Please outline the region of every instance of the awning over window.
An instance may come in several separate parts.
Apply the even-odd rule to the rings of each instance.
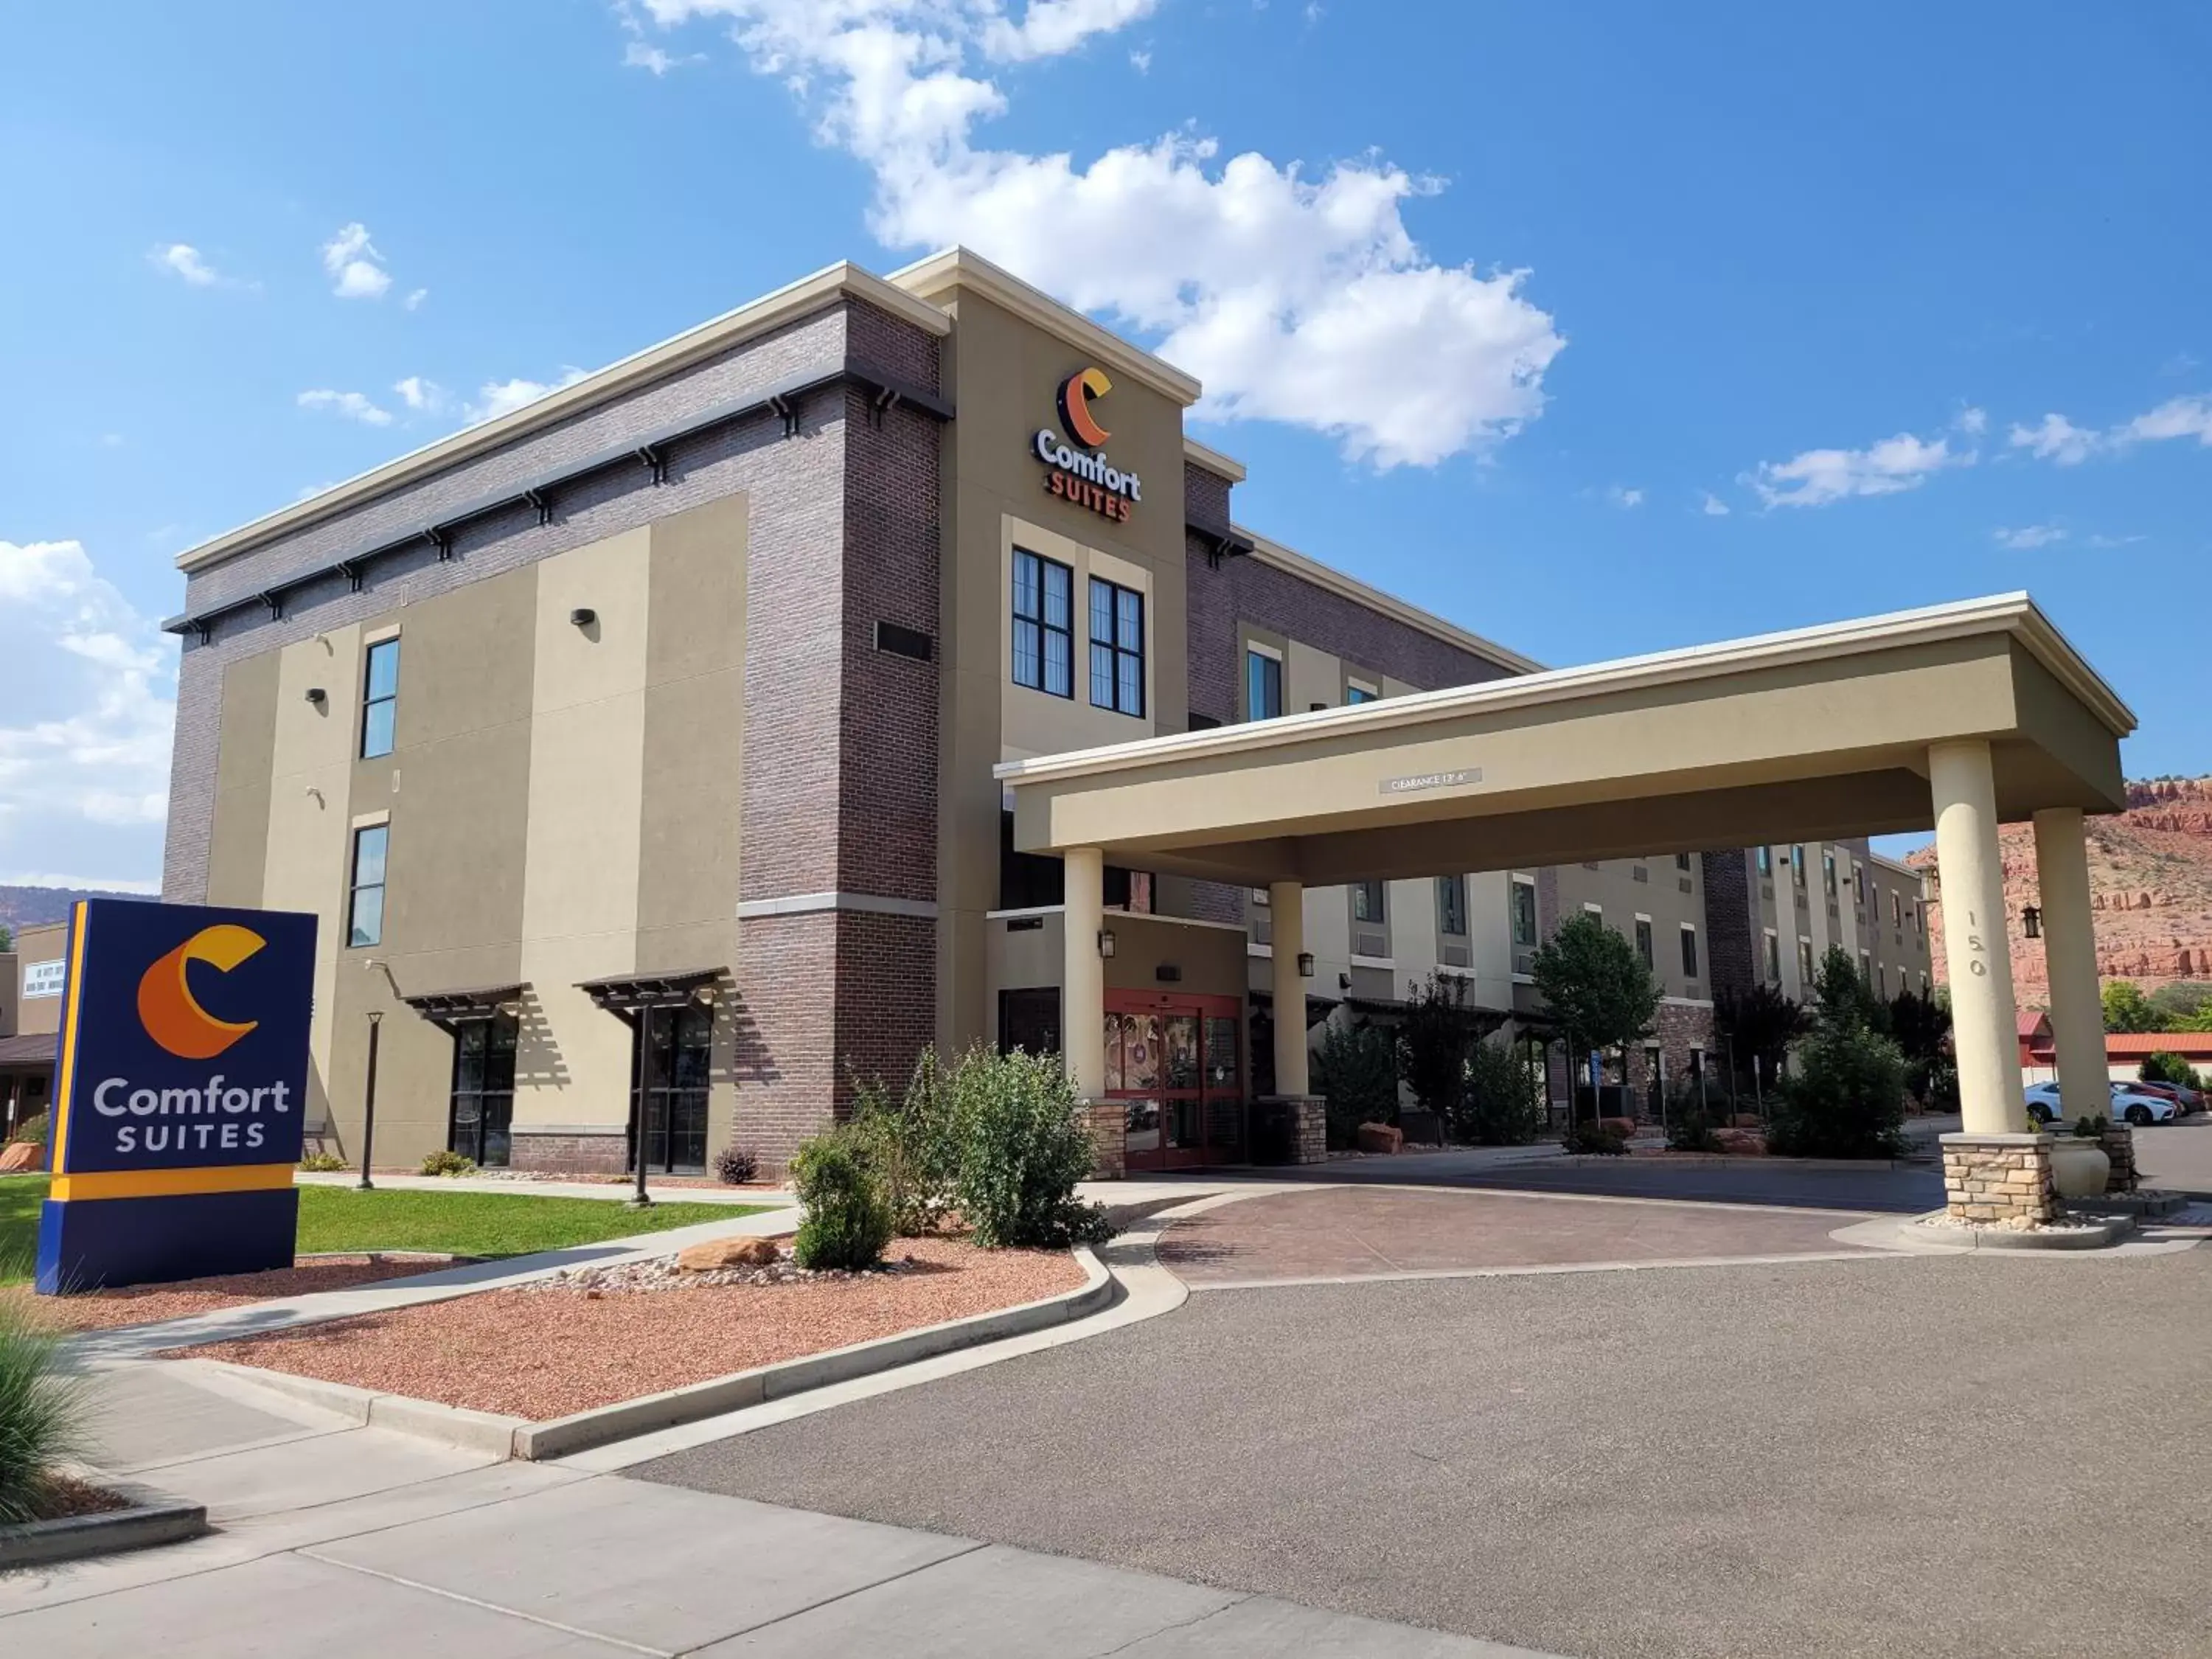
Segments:
[[[527,996],[529,987],[526,982],[500,986],[452,989],[406,996],[402,1000],[418,1014],[448,1030],[463,1023],[487,1020],[497,1017],[505,1006],[520,1002]]]
[[[694,1000],[702,988],[712,986],[725,975],[722,969],[702,969],[654,974],[629,974],[578,982],[576,988],[585,992],[598,1006],[627,1018],[641,1010],[677,1008]]]

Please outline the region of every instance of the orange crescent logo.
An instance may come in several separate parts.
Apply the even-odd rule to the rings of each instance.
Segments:
[[[1090,400],[1105,396],[1111,389],[1111,382],[1104,372],[1094,366],[1080,370],[1060,385],[1058,392],[1058,408],[1063,427],[1076,441],[1086,448],[1095,450],[1103,447],[1110,435],[1091,413]]]
[[[216,1019],[198,1005],[187,983],[188,963],[202,961],[227,974],[262,949],[266,940],[243,927],[221,923],[204,929],[155,962],[141,978],[137,1000],[138,1014],[149,1037],[170,1054],[186,1060],[208,1060],[220,1054],[257,1028],[258,1021],[235,1023]]]

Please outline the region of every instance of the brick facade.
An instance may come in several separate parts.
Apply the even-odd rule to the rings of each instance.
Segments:
[[[512,1133],[510,1167],[520,1170],[564,1173],[621,1174],[629,1168],[627,1136],[619,1134],[588,1135],[535,1133],[520,1127]]]
[[[1761,970],[1756,954],[1758,935],[1750,886],[1753,854],[1741,848],[1701,854],[1705,902],[1709,980],[1715,1000],[1748,993],[1759,981]]]

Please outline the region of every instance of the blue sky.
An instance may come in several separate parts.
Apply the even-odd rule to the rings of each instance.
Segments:
[[[2187,5],[1795,8],[1176,0],[390,0],[377,6],[105,6],[97,46],[64,8],[15,9],[0,57],[0,878],[149,882],[157,875],[174,649],[150,624],[179,606],[176,550],[845,256],[883,270],[963,239],[1201,374],[1210,396],[1193,433],[1248,462],[1243,520],[1544,660],[1564,664],[2026,586],[2143,717],[2126,756],[2132,774],[2212,769],[2194,643],[2212,601],[2212,333],[2202,158],[2212,150],[2212,15]]]

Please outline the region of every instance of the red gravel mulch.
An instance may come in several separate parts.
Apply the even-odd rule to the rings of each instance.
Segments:
[[[38,1297],[25,1285],[0,1289],[0,1297],[19,1297],[48,1323],[66,1330],[78,1331],[133,1326],[208,1313],[275,1297],[299,1296],[437,1271],[453,1263],[453,1257],[432,1255],[376,1255],[356,1254],[305,1257],[291,1268],[100,1290],[70,1296]]]
[[[66,1475],[46,1476],[37,1504],[35,1519],[42,1521],[68,1519],[89,1515],[107,1513],[129,1507],[129,1500],[113,1492]]]
[[[167,1354],[225,1360],[540,1421],[764,1365],[1064,1293],[1081,1286],[1085,1274],[1072,1255],[1058,1252],[988,1251],[951,1238],[895,1241],[890,1256],[903,1271],[776,1285],[732,1285],[623,1291],[578,1289],[498,1290]]]

